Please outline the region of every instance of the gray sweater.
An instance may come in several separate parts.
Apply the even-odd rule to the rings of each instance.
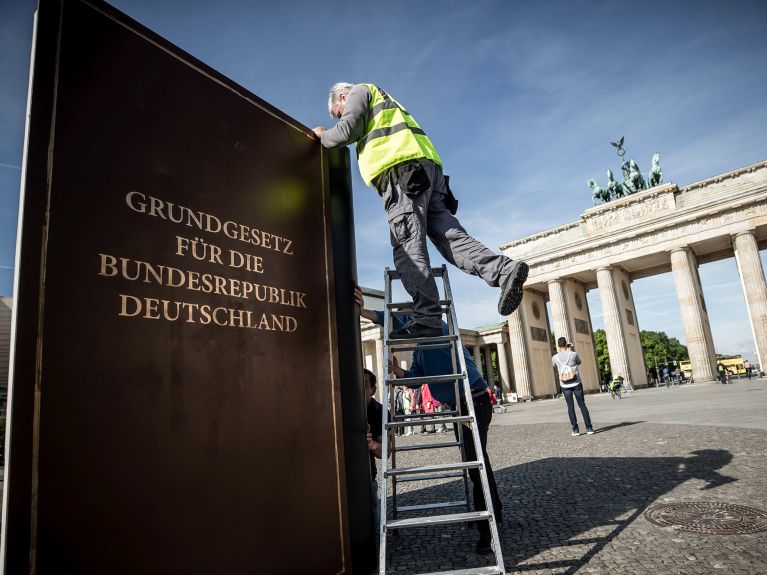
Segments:
[[[336,126],[322,133],[321,140],[322,145],[327,148],[335,148],[355,143],[364,136],[370,110],[371,91],[365,86],[355,85],[347,95],[343,113]]]

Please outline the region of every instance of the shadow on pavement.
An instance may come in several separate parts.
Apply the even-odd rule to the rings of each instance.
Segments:
[[[601,433],[605,432],[619,428],[639,424],[644,423],[644,421],[629,421],[627,422],[623,422],[597,428],[594,429],[595,433]]]
[[[525,571],[555,569],[567,574],[574,574],[662,496],[688,480],[700,480],[706,483],[701,489],[711,489],[737,480],[716,471],[732,461],[732,454],[725,450],[706,449],[693,452],[687,457],[647,458],[549,458],[494,471],[504,509],[500,532],[507,570]],[[389,539],[387,554],[387,571],[414,573],[442,570],[448,571],[487,565],[493,561],[492,557],[477,556],[473,551],[477,538],[476,532],[462,525],[409,529]],[[398,504],[404,505],[461,499],[463,494],[462,481],[453,481],[443,485],[411,491],[398,496]],[[562,553],[562,560],[519,564],[549,549],[569,546],[587,546],[586,550],[572,547]]]

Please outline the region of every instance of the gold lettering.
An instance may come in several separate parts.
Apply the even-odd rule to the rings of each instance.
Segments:
[[[121,304],[121,312],[117,315],[124,317],[133,317],[141,313],[142,304],[141,300],[133,296],[120,294]],[[128,312],[128,304],[129,300],[133,305],[136,311]]]
[[[153,298],[144,298],[145,307],[146,311],[143,317],[147,319],[160,319],[158,308],[160,300]]]
[[[99,275],[107,277],[112,277],[117,275],[118,271],[116,266],[117,260],[115,257],[105,254],[99,254],[100,260],[101,261],[100,268],[98,274]]]

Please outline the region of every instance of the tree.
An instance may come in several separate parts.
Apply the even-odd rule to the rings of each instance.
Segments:
[[[648,369],[656,365],[664,365],[668,362],[677,362],[689,359],[687,347],[681,344],[677,338],[669,338],[665,332],[644,331],[640,335],[645,365]],[[602,373],[611,371],[605,331],[599,329],[594,331],[594,340],[597,356],[598,370]]]
[[[675,338],[669,338],[665,332],[641,331],[640,335],[645,363],[648,368],[657,365],[665,364],[669,362],[677,362],[689,359],[687,347],[683,345]]]
[[[606,331],[599,329],[593,333],[597,359],[598,370],[600,374],[605,373],[611,373],[609,354],[606,337]]]

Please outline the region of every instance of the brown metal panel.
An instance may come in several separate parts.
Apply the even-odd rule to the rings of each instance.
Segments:
[[[30,418],[28,399],[12,416],[12,435],[33,437],[32,446],[20,445],[18,481],[12,452],[9,473],[9,503],[29,506],[30,545],[6,547],[6,566],[30,556],[36,573],[346,573],[349,560],[327,173],[319,145],[306,128],[105,5],[69,0],[63,3],[49,160],[50,185],[42,230],[38,213],[25,215],[22,243],[42,245],[43,266],[36,379],[26,355],[13,383],[21,398],[39,385],[32,428],[16,424]],[[58,2],[44,3],[41,18],[55,17]],[[23,345],[31,349],[30,333],[18,333]],[[21,260],[22,275],[33,264]],[[18,313],[33,312],[32,302]]]

